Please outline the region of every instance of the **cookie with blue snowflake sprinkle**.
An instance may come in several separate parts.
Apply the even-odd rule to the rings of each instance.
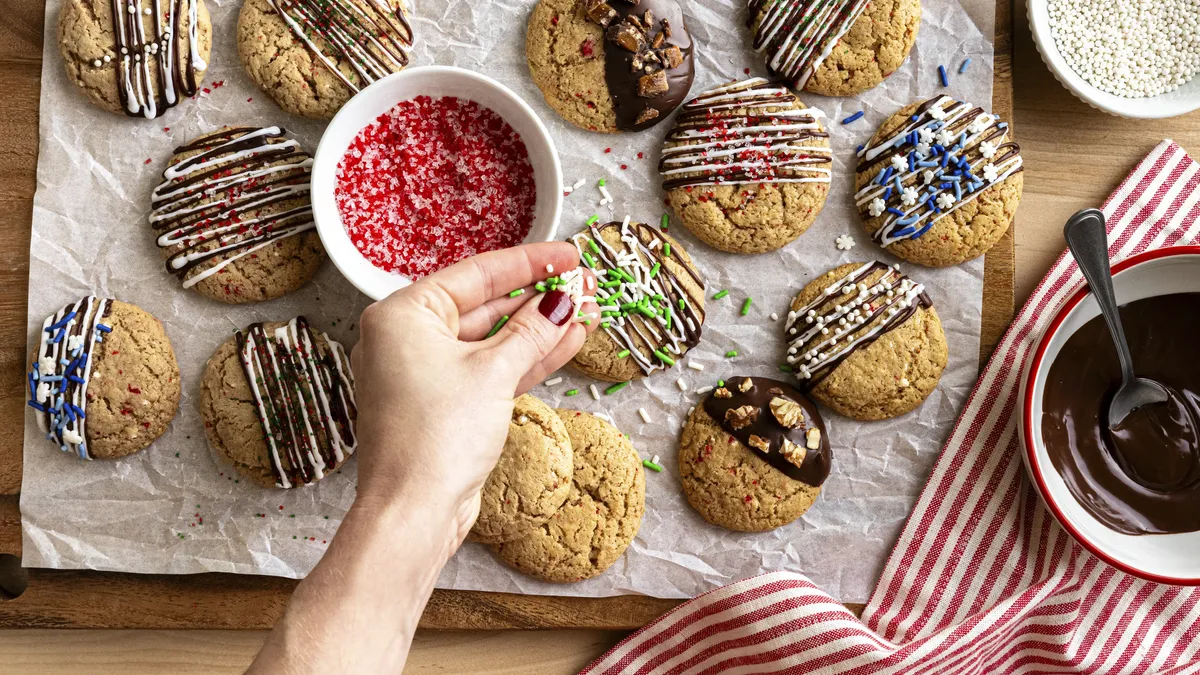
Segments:
[[[978,106],[941,95],[906,107],[884,122],[869,142],[858,151],[855,202],[866,229],[877,243],[898,257],[914,263],[934,267],[953,266],[986,253],[1008,230],[1019,202],[1023,185],[1023,160],[1009,124]]]
[[[64,307],[45,319],[37,336],[37,346],[27,374],[28,404],[47,440],[62,451],[82,459],[117,459],[143,450],[164,433],[177,412],[181,392],[180,375],[173,348],[160,321],[139,307],[116,300],[89,296]]]

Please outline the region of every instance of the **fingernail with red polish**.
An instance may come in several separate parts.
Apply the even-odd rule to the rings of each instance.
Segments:
[[[538,307],[540,313],[557,326],[561,326],[571,318],[573,305],[567,294],[563,291],[553,290],[545,294]]]

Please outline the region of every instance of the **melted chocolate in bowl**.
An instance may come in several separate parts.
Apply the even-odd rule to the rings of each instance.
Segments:
[[[1138,376],[1157,381],[1170,391],[1169,401],[1137,409],[1110,433],[1106,417],[1108,404],[1121,381],[1119,362],[1103,318],[1097,315],[1067,339],[1049,369],[1043,396],[1042,435],[1049,457],[1074,497],[1092,516],[1112,529],[1125,534],[1185,533],[1200,530],[1200,353],[1200,293],[1182,293],[1139,299],[1119,308]]]

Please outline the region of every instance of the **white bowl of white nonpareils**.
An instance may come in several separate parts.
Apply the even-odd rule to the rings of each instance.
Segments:
[[[1082,101],[1111,114],[1134,118],[1163,118],[1185,114],[1200,107],[1200,0],[1027,0],[1028,16],[1035,43],[1044,61],[1058,80]]]

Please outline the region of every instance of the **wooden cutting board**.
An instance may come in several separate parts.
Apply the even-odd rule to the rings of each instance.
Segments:
[[[0,126],[7,132],[0,139],[0,318],[0,408],[0,420],[10,420],[0,439],[0,554],[21,555],[21,527],[18,503],[22,472],[26,306],[32,202],[36,184],[39,91],[43,49],[44,0],[9,0],[0,16]],[[30,569],[27,588],[20,597],[4,601],[6,580],[0,576],[0,628],[255,629],[269,628],[279,619],[296,580],[230,574],[150,575]],[[420,622],[424,629],[526,629],[571,628],[630,629],[642,626],[680,602],[632,595],[612,598],[574,598],[457,591],[435,591]],[[1010,321],[1014,311],[1014,233],[1012,229],[986,256],[982,310],[981,361],[987,358]],[[1012,9],[1009,0],[997,0],[993,111],[1012,121]],[[849,605],[856,613],[862,605]]]

